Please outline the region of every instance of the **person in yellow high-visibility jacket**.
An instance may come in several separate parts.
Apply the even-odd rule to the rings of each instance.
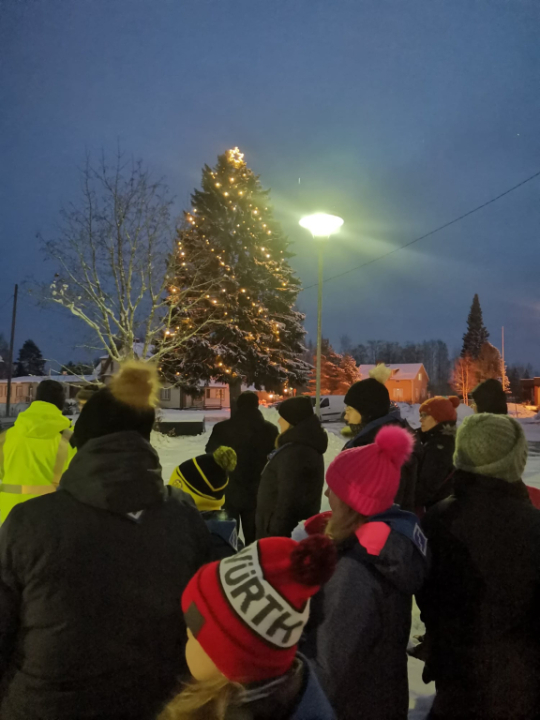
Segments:
[[[62,474],[67,468],[76,451],[70,444],[72,429],[71,421],[62,414],[64,399],[64,390],[59,382],[52,380],[43,380],[38,386],[35,400],[26,411],[19,414],[13,427],[0,435],[0,523],[3,523],[14,506],[25,501],[56,490]]]

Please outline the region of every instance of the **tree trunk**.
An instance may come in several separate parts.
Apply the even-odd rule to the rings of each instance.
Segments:
[[[236,411],[236,407],[238,398],[242,391],[242,383],[240,378],[236,380],[229,383],[230,399],[230,407],[231,417]]]

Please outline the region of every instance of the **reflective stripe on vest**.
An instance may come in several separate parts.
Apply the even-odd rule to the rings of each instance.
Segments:
[[[58,449],[53,474],[52,482],[56,487],[59,483],[67,461],[70,445],[69,441],[73,433],[70,429],[62,431],[61,438]]]
[[[42,495],[54,492],[56,491],[56,486],[52,485],[39,485],[35,486],[23,485],[15,485],[3,483],[0,486],[0,493],[18,494],[27,495]]]

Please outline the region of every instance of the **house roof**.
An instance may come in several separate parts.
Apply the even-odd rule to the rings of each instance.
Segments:
[[[410,364],[387,364],[387,367],[394,371],[390,379],[401,380],[414,380],[422,370],[427,375],[427,373],[422,363],[412,363]],[[370,365],[360,365],[359,368],[362,379],[367,379],[369,376],[369,371],[376,367],[376,366],[372,364]]]
[[[39,383],[45,380],[55,380],[61,383],[80,383],[85,382],[89,383],[97,381],[95,377],[91,375],[80,376],[72,375],[55,375],[53,376],[24,376],[12,378],[12,384],[21,383]],[[0,383],[7,383],[7,379],[1,379]]]

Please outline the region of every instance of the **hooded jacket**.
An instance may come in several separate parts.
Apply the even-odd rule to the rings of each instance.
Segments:
[[[13,426],[0,436],[0,477],[4,489],[0,488],[0,521],[4,522],[14,506],[39,495],[54,492],[62,474],[68,466],[76,451],[68,444],[71,436],[71,421],[53,404],[42,401],[34,401],[27,410],[19,414]]]
[[[411,625],[412,595],[420,589],[427,573],[427,544],[416,517],[395,507],[389,511],[373,517],[352,537],[338,546],[339,558],[335,573],[312,601],[311,613],[302,650],[312,662],[323,689],[334,709],[338,720],[406,720],[408,710],[407,648]],[[381,524],[387,526],[381,536],[387,540],[379,546]]]
[[[186,632],[179,600],[190,578],[210,556],[210,540],[206,525],[191,501],[182,493],[170,496],[163,484],[156,451],[137,432],[120,432],[88,441],[79,451],[61,481],[59,490],[16,507],[0,530],[0,684],[2,688],[0,716],[4,720],[67,720],[116,718],[139,720],[154,718],[175,688],[178,674],[182,672]]]
[[[292,673],[282,682],[271,681],[247,686],[247,695],[253,695],[254,701],[231,706],[225,716],[225,720],[335,720],[335,715],[308,661],[298,653],[297,660],[301,665],[303,673],[301,679]]]
[[[237,465],[234,471],[230,473],[228,486],[226,492],[226,506],[237,511],[246,509],[255,508],[260,479],[269,455],[275,447],[275,443],[279,430],[273,423],[265,420],[259,409],[238,409],[230,419],[217,423],[214,427],[206,448],[206,453],[213,453],[220,446],[232,447],[237,455]]]
[[[292,532],[299,522],[318,513],[320,509],[324,482],[324,454],[328,446],[328,438],[317,417],[313,415],[297,425],[291,427],[278,437],[278,447],[270,456],[262,474],[257,501],[256,525],[257,539],[276,536],[290,537]]]
[[[454,495],[430,509],[422,523],[429,540],[433,561],[428,580],[417,598],[427,630],[428,659],[426,663],[425,679],[437,682],[436,718],[488,718],[492,720],[529,720],[537,717],[540,705],[540,512],[531,505],[525,485],[457,470],[454,476]]]
[[[452,494],[453,488],[452,476],[454,471],[453,458],[455,448],[456,424],[450,422],[446,423],[440,423],[427,432],[419,432],[417,436],[422,446],[422,452],[419,459],[415,504],[417,508],[429,508]]]
[[[410,512],[414,512],[416,507],[415,502],[416,487],[419,457],[421,453],[420,445],[417,440],[410,460],[402,468],[400,485],[394,502],[404,510]],[[401,418],[400,410],[396,407],[387,415],[372,421],[361,427],[356,436],[347,442],[343,449],[362,447],[373,443],[380,429],[386,425],[397,425],[407,430],[415,437],[415,433],[406,421]]]

